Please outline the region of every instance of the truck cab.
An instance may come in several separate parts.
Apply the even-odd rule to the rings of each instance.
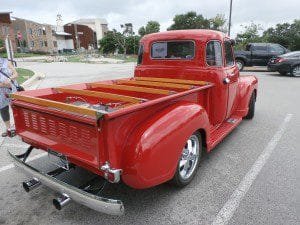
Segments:
[[[210,121],[212,125],[218,125],[231,116],[234,111],[239,110],[239,85],[241,81],[238,67],[236,65],[233,50],[233,41],[226,37],[223,33],[209,30],[186,30],[182,31],[170,31],[147,35],[141,41],[141,45],[139,53],[139,61],[135,71],[135,77],[151,77],[151,76],[177,79],[204,80],[214,84],[210,94],[211,101],[209,107],[210,113]]]

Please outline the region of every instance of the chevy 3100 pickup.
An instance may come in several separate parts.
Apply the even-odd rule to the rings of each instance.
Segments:
[[[66,86],[19,92],[12,95],[12,106],[17,134],[30,146],[26,152],[19,155],[9,154],[18,168],[30,176],[30,180],[23,182],[24,190],[29,191],[42,184],[59,193],[59,197],[53,200],[54,205],[58,210],[72,200],[103,213],[121,215],[125,212],[122,201],[103,197],[99,191],[95,194],[93,190],[95,178],[78,187],[58,178],[60,174],[78,167],[92,173],[98,182],[113,183],[122,182],[135,189],[144,189],[170,181],[175,185],[182,187],[191,182],[197,170],[203,152],[209,152],[236,127],[240,124],[243,118],[253,119],[257,92],[257,79],[253,76],[241,76],[234,60],[233,43],[224,33],[208,30],[180,30],[157,33],[144,36],[140,42],[137,64],[133,78],[78,84]],[[28,157],[34,149],[44,150],[53,158],[58,158],[56,169],[44,172],[28,163]]]

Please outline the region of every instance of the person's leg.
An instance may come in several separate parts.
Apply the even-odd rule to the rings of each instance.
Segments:
[[[1,116],[3,121],[4,121],[6,128],[6,132],[2,133],[3,138],[4,137],[9,136],[13,136],[15,135],[15,131],[11,129],[10,118],[9,110],[9,106],[7,106],[5,107],[0,110],[1,112]]]

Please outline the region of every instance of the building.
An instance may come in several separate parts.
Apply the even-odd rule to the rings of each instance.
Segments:
[[[51,25],[46,24],[42,24],[32,21],[15,17],[13,17],[12,24],[13,29],[15,34],[16,34],[20,37],[17,41],[17,46],[21,49],[26,51],[37,52],[52,53],[54,50],[54,45],[52,35],[52,29]]]
[[[11,46],[14,52],[15,50],[16,52],[16,44],[14,32],[12,26],[12,21],[10,15],[13,12],[0,12],[0,39],[3,43],[5,48],[5,40],[8,38],[10,40]]]
[[[93,49],[97,48],[97,44],[96,33],[89,27],[85,25],[83,25],[70,23],[65,25],[64,26],[64,32],[69,33],[72,35],[73,42],[76,49],[84,48],[85,49]]]
[[[100,18],[90,19],[83,18],[72,22],[69,24],[75,24],[88,26],[90,28],[94,31],[96,35],[96,40],[98,44],[100,39],[101,40],[104,36],[105,34],[108,30],[108,22],[104,19]],[[97,47],[99,48],[100,47],[97,43]]]
[[[74,44],[71,33],[66,33],[62,24],[62,19],[60,14],[58,14],[56,20],[57,24],[56,26],[52,26],[53,42],[54,48],[54,52],[60,52],[72,50],[74,49]]]

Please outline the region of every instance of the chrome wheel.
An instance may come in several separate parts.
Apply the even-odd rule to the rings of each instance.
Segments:
[[[236,62],[236,63],[239,70],[241,70],[243,66],[243,64],[239,61]]]
[[[197,165],[198,165],[199,155],[199,140],[197,136],[196,135],[192,135],[187,141],[185,146],[183,149],[181,157],[179,163],[178,171],[180,176],[182,180],[187,180],[191,177],[195,170]]]
[[[300,65],[296,66],[295,66],[292,71],[292,75],[295,76],[300,76]]]

